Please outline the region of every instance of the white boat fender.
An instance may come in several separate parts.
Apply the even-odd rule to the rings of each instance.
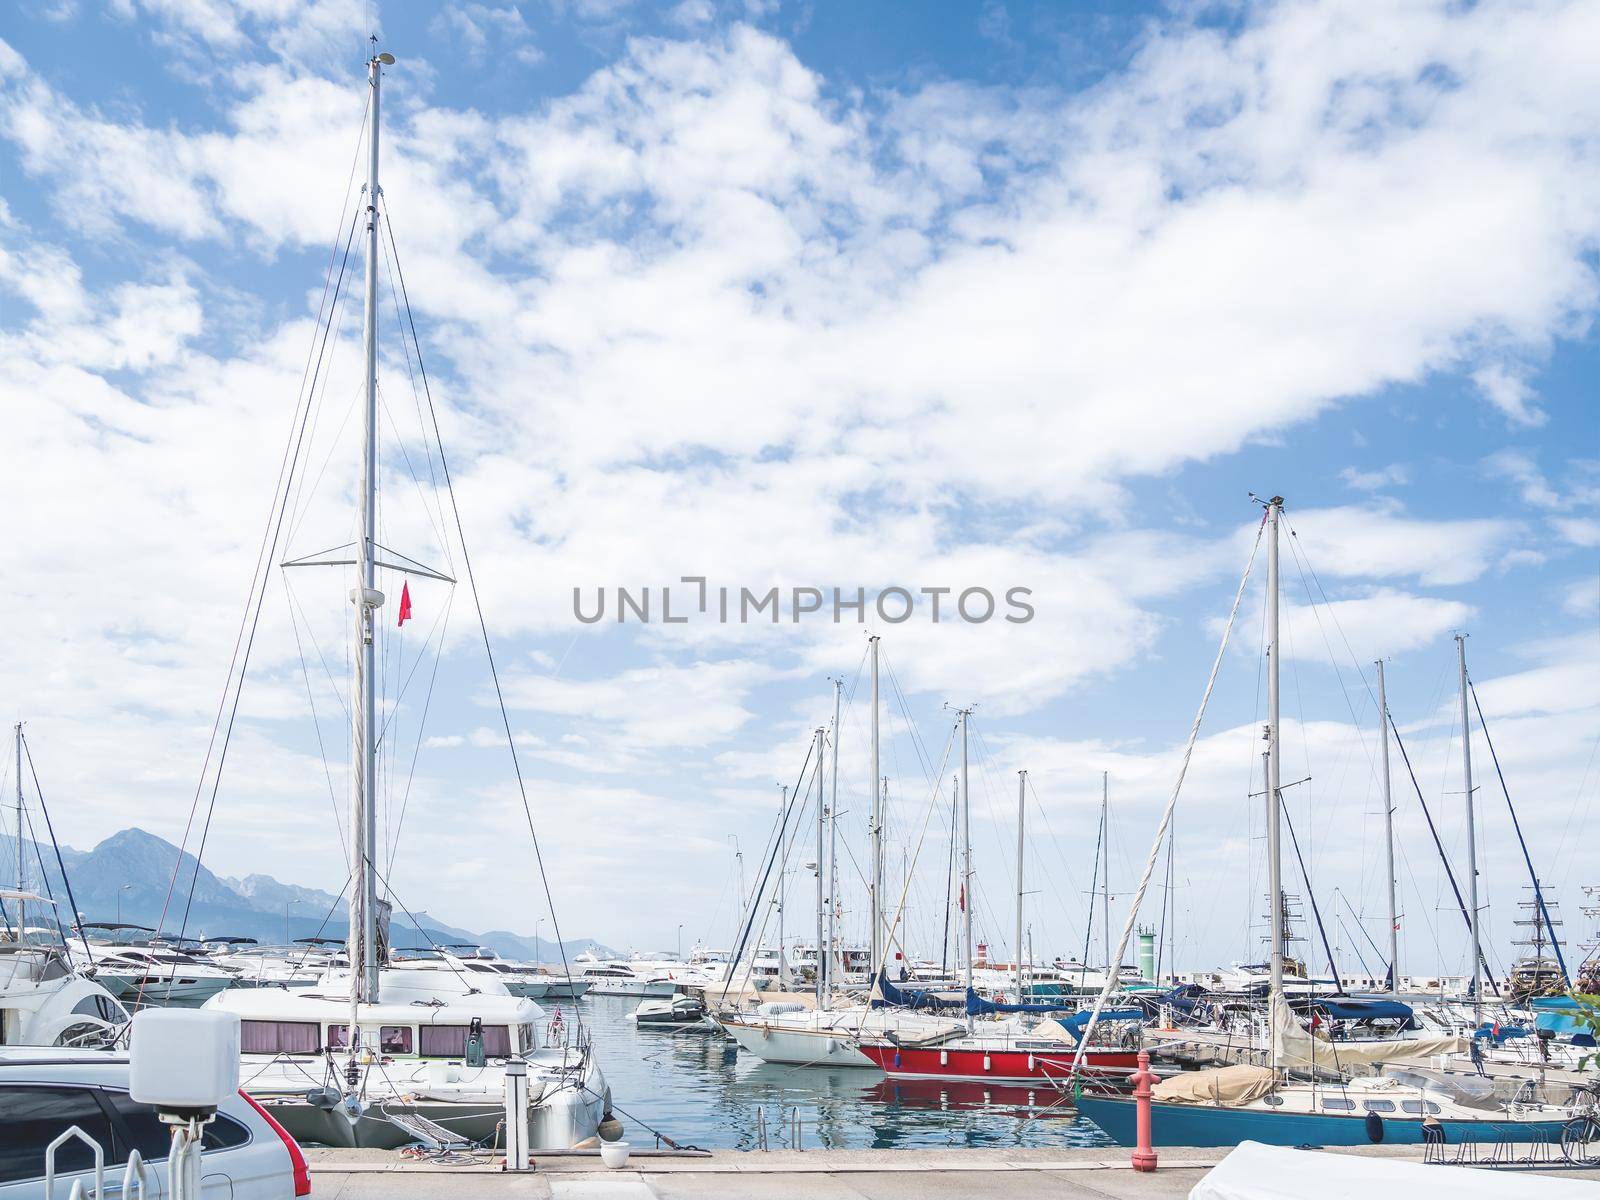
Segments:
[[[991,1059],[990,1055],[986,1053],[983,1059],[983,1068],[986,1072],[991,1069]]]

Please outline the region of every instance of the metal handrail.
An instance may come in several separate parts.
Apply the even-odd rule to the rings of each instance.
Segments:
[[[94,1169],[95,1191],[96,1198],[104,1196],[105,1151],[103,1147],[88,1135],[77,1125],[73,1125],[56,1137],[47,1147],[45,1153],[45,1200],[54,1200],[55,1164],[56,1152],[61,1146],[74,1137],[88,1145],[93,1152],[95,1163]],[[74,1200],[82,1194],[81,1179],[75,1181],[69,1200]]]

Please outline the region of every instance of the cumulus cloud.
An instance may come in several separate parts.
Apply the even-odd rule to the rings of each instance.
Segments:
[[[1458,372],[1525,429],[1540,415],[1522,373],[1594,311],[1596,13],[1582,4],[1362,7],[1307,3],[1250,11],[1228,31],[1171,20],[1150,26],[1124,68],[1081,92],[946,80],[851,87],[819,74],[781,37],[682,7],[694,35],[629,40],[566,94],[486,112],[436,99],[426,61],[390,72],[383,178],[494,634],[518,642],[504,670],[535,795],[655,814],[716,794],[765,813],[775,745],[814,726],[816,705],[788,689],[856,666],[863,628],[622,630],[573,638],[572,586],[663,585],[689,573],[755,586],[1028,585],[1039,613],[1028,627],[911,624],[897,632],[893,658],[910,706],[977,697],[994,720],[1046,720],[1050,704],[1147,661],[1165,635],[1225,608],[1242,555],[1231,514],[1185,532],[1128,502],[1137,488],[1204,468],[1386,388]],[[133,770],[75,763],[85,796],[128,785],[173,807],[180,761],[198,761],[308,342],[317,281],[304,252],[327,247],[359,136],[363,88],[328,57],[360,43],[361,6],[124,0],[117,10],[203,87],[206,106],[175,119],[104,105],[0,43],[0,130],[37,202],[4,227],[0,283],[17,301],[0,347],[0,393],[12,420],[0,490],[7,511],[37,513],[10,542],[5,621],[32,634],[1,669],[46,717],[83,720],[140,746]],[[1376,503],[1297,509],[1289,519],[1363,654],[1426,649],[1469,610],[1442,590],[1472,582],[1522,548],[1515,517],[1439,518]],[[329,792],[312,746],[286,731],[306,680],[338,747],[345,584],[332,578],[291,582],[315,638],[300,648],[275,589],[256,648],[250,765],[265,779],[276,740],[305,795]],[[414,811],[446,818],[469,799],[488,823],[521,819],[516,797],[481,782],[430,777],[429,749],[460,758],[500,743],[458,616],[443,673],[464,715],[423,745]],[[302,552],[347,539],[356,348],[347,325],[307,453],[318,498],[294,516]],[[432,483],[412,483],[399,446],[420,450],[398,348],[386,350],[386,537],[431,554],[445,513]],[[1490,465],[1581,548],[1584,474],[1544,478],[1534,457],[1510,450]],[[503,36],[530,50],[519,9],[460,3],[439,18],[463,59]],[[653,857],[672,838],[707,876],[724,847],[666,818],[628,833]],[[268,277],[310,305],[225,292],[206,263],[227,247],[231,278]],[[595,853],[560,803],[539,801],[578,879]],[[1403,484],[1403,466],[1346,470],[1357,491]],[[263,784],[239,810],[264,824],[283,798]],[[90,799],[85,826],[104,830],[126,807]],[[429,618],[449,604],[445,587],[415,588]],[[140,604],[106,604],[108,574]]]

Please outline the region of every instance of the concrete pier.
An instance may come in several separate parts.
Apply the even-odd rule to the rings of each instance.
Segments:
[[[1205,1172],[1227,1154],[1226,1149],[1162,1149],[1159,1171],[1149,1175],[1131,1170],[1127,1150],[1012,1149],[718,1152],[695,1156],[636,1154],[624,1170],[607,1170],[595,1155],[540,1155],[536,1172],[506,1175],[492,1159],[446,1165],[401,1160],[393,1151],[308,1150],[317,1200],[517,1198],[532,1200],[734,1200],[966,1200],[971,1197],[1003,1196],[1010,1200],[1032,1200],[1037,1197],[1128,1198],[1132,1200],[1184,1197]],[[1335,1150],[1421,1162],[1421,1147],[1397,1146]],[[1562,1178],[1594,1180],[1600,1197],[1600,1170],[1551,1169]],[[1505,1170],[1507,1196],[1516,1195],[1517,1170]],[[1438,1167],[1442,1187],[1458,1168]]]

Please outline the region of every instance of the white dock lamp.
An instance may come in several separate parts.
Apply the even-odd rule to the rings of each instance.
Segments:
[[[169,1164],[169,1193],[173,1200],[201,1200],[201,1154],[204,1126],[213,1119],[219,1106],[239,1090],[241,1027],[238,1014],[207,1010],[147,1009],[136,1014],[132,1023],[130,1055],[130,1096],[135,1102],[155,1107],[161,1120],[173,1128]]]

